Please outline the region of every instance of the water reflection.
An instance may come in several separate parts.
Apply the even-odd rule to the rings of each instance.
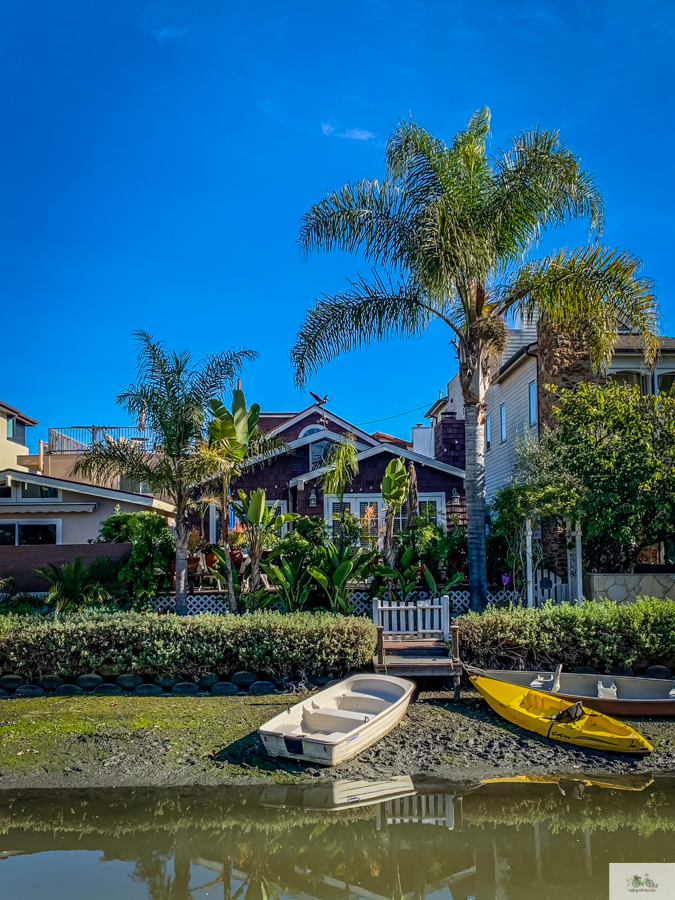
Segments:
[[[21,793],[0,797],[0,896],[12,900],[83,898],[138,900],[185,900],[205,897],[232,900],[419,900],[594,900],[607,897],[608,862],[675,862],[672,837],[675,826],[675,780],[580,778],[497,779],[489,783],[422,784],[395,777],[376,786],[365,781],[303,787],[277,785],[237,791],[230,789]]]

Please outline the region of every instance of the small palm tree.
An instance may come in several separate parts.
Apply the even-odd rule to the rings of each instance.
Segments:
[[[323,297],[308,311],[291,354],[298,386],[336,355],[381,339],[419,336],[436,319],[448,326],[458,358],[465,410],[467,515],[472,608],[479,609],[486,602],[486,590],[483,408],[491,358],[505,348],[507,315],[517,312],[530,319],[538,317],[581,338],[595,366],[603,366],[610,357],[620,324],[643,336],[646,358],[651,361],[656,349],[657,307],[650,280],[640,275],[641,262],[629,253],[591,244],[569,251],[559,250],[542,259],[526,258],[545,231],[579,217],[589,219],[592,238],[600,233],[604,203],[591,175],[582,169],[578,159],[560,141],[558,133],[536,129],[514,136],[509,149],[490,158],[486,150],[491,115],[486,107],[477,112],[449,146],[413,122],[401,122],[388,141],[386,179],[347,184],[310,209],[303,222],[298,241],[305,252],[337,248],[361,253],[377,268],[371,280],[358,280],[344,293]]]
[[[119,596],[122,592],[118,577],[119,565],[107,557],[97,557],[88,566],[84,565],[81,557],[75,556],[71,563],[61,566],[50,564],[35,567],[35,572],[52,584],[45,602],[59,612],[74,612],[88,606],[94,606],[109,602]]]
[[[73,474],[108,482],[119,475],[144,484],[150,492],[170,499],[176,509],[176,611],[180,616],[187,613],[187,554],[189,531],[188,516],[195,486],[195,450],[204,437],[204,425],[209,401],[233,385],[244,363],[257,357],[255,351],[240,349],[213,354],[195,364],[190,351],[173,352],[146,332],[140,331],[135,334],[139,345],[138,382],[120,393],[116,400],[137,420],[141,416],[154,439],[155,446],[151,451],[133,442],[106,438],[91,444],[73,468]]]
[[[326,470],[321,479],[322,487],[324,495],[337,495],[340,508],[340,527],[339,548],[340,556],[344,553],[346,542],[346,517],[347,509],[343,499],[347,488],[359,470],[358,461],[358,453],[355,443],[354,435],[350,433],[345,433],[339,442],[333,443],[328,450],[325,459]]]
[[[199,482],[219,477],[219,497],[209,496],[210,500],[220,507],[222,524],[221,543],[224,550],[229,605],[232,612],[237,612],[237,601],[230,557],[229,518],[231,482],[246,470],[265,462],[278,453],[287,449],[287,444],[281,437],[264,433],[257,425],[261,407],[255,403],[247,410],[244,394],[239,385],[234,392],[231,411],[219,400],[210,401],[211,420],[208,424],[208,438],[198,444],[193,463],[194,479]]]

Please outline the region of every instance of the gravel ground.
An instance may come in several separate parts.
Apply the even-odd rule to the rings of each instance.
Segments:
[[[498,774],[675,773],[675,719],[638,719],[629,721],[654,745],[654,754],[645,759],[630,759],[565,746],[524,731],[498,718],[472,688],[463,689],[461,702],[455,705],[447,692],[420,689],[400,726],[354,761],[333,769],[318,769],[290,761],[269,759],[263,749],[255,729],[297,698],[291,695],[224,697],[108,697],[48,698],[3,701],[0,705],[0,789],[66,787],[241,784],[264,780],[293,783],[311,779],[372,778],[402,774],[442,779],[473,779]]]

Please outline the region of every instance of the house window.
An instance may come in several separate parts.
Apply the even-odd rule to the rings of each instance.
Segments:
[[[485,422],[485,449],[489,450],[491,446],[491,418],[490,414],[487,414]]]
[[[12,499],[12,487],[5,485],[0,487],[0,499]]]
[[[659,389],[660,393],[670,394],[675,382],[675,372],[667,372],[660,375],[658,379]]]
[[[7,425],[7,430],[6,435],[8,439],[14,439],[15,435],[16,427],[16,421],[14,417],[10,416],[6,419]]]
[[[359,516],[363,528],[373,537],[377,536],[379,528],[378,501],[359,501]]]
[[[6,435],[8,440],[11,440],[20,444],[25,444],[25,424],[17,421],[16,417],[12,416],[9,416],[6,421]]]
[[[537,403],[536,382],[534,381],[529,383],[528,389],[529,409],[529,425],[532,426],[537,423]]]
[[[32,483],[25,483],[22,485],[21,496],[22,499],[58,499],[58,490],[52,487],[48,487]]]
[[[500,439],[501,443],[505,443],[507,438],[506,417],[506,406],[503,402],[500,406]]]
[[[408,507],[407,501],[402,506],[399,514],[395,516],[394,523],[394,530],[399,531],[405,529],[407,523]]]
[[[325,429],[320,426],[316,425],[312,425],[303,429],[300,434],[298,438],[302,438],[312,434],[317,433]]]
[[[0,527],[0,545],[37,545],[58,544],[57,522],[1,522]]]
[[[310,445],[310,469],[315,470],[322,467],[325,463],[325,458],[331,443],[329,440],[323,440]]]

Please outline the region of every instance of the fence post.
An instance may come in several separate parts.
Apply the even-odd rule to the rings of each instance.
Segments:
[[[534,606],[533,578],[532,563],[532,539],[533,533],[531,520],[528,516],[526,519],[526,571],[527,593],[527,604],[529,608]]]
[[[373,598],[372,604],[373,616],[373,621],[376,627],[382,624],[381,620],[379,604],[379,600],[377,598]]]
[[[450,624],[449,601],[449,595],[443,595],[440,600],[441,606],[441,617],[442,615],[441,627],[443,631],[443,637],[446,642],[449,640],[450,634]]]
[[[576,570],[576,599],[578,604],[581,604],[583,600],[583,569],[582,546],[582,535],[580,522],[577,520],[574,532],[575,540]]]

